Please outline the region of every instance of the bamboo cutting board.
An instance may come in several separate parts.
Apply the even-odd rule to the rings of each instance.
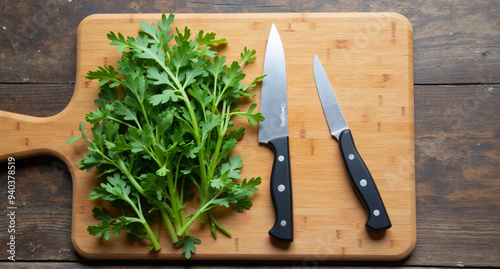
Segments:
[[[212,239],[208,226],[194,225],[191,233],[202,240],[193,259],[298,260],[322,261],[327,260],[396,260],[405,258],[413,250],[416,240],[413,95],[413,62],[412,29],[407,19],[400,15],[391,13],[268,13],[264,14],[177,14],[174,26],[181,28],[190,27],[194,33],[202,29],[206,32],[217,32],[217,38],[226,38],[229,43],[219,51],[230,60],[237,60],[244,47],[257,50],[257,61],[244,68],[249,80],[262,73],[265,49],[271,24],[275,23],[282,40],[286,57],[287,71],[291,165],[294,213],[295,241],[289,244],[272,241],[267,234],[275,219],[269,189],[269,184],[273,155],[271,149],[257,142],[258,129],[236,118],[236,124],[246,125],[247,131],[234,153],[242,156],[244,164],[242,175],[248,178],[260,176],[264,179],[259,191],[253,198],[254,207],[245,213],[218,211],[220,222],[234,235],[228,238],[220,233],[218,239]],[[86,226],[98,224],[90,212],[94,206],[102,206],[101,202],[87,201],[95,174],[80,171],[74,165],[86,151],[87,146],[83,141],[70,145],[63,143],[70,137],[79,135],[78,126],[88,112],[95,109],[94,101],[98,92],[97,82],[85,80],[85,74],[90,70],[96,70],[98,65],[116,64],[120,56],[105,37],[109,30],[136,37],[140,21],[157,22],[161,14],[121,14],[117,15],[94,15],[85,19],[78,28],[77,49],[77,76],[74,96],[67,108],[57,115],[45,119],[0,111],[0,159],[5,161],[9,156],[20,158],[43,154],[53,155],[64,161],[70,169],[73,180],[73,206],[72,241],[77,252],[84,257],[94,259],[183,259],[180,250],[174,248],[164,236],[160,241],[162,249],[156,253],[149,251],[142,242],[129,243],[124,236],[105,241],[89,236]],[[360,153],[371,172],[384,201],[393,226],[384,233],[369,233],[365,228],[366,214],[348,179],[341,157],[338,144],[330,135],[315,87],[312,64],[314,54],[318,55],[331,81]],[[256,101],[260,101],[260,85],[252,90],[256,95]],[[242,102],[241,107],[249,106],[249,102]]]

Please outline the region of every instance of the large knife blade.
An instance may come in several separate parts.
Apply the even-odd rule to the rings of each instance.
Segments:
[[[259,142],[269,144],[272,148],[274,152],[274,161],[271,176],[270,185],[271,195],[275,212],[275,222],[273,227],[269,231],[269,235],[273,238],[284,241],[293,241],[293,216],[292,197],[288,129],[288,117],[287,94],[286,72],[285,57],[281,39],[275,25],[273,24],[270,31],[265,56],[263,73],[267,76],[262,81],[261,106],[260,112],[265,116],[265,120],[259,124]]]
[[[317,56],[315,54],[313,66],[315,80],[317,89],[323,109],[331,134],[339,143],[344,162],[352,184],[358,195],[361,199],[367,212],[368,219],[365,225],[369,230],[385,230],[392,226],[383,202],[376,185],[366,165],[357,150],[355,146],[353,138],[326,73]]]

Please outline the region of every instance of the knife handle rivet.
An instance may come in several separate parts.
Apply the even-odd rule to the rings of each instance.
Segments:
[[[287,221],[285,220],[281,220],[280,224],[283,228],[284,227],[287,225]]]
[[[349,160],[353,160],[355,158],[354,154],[349,154],[348,156]]]
[[[380,211],[376,209],[373,211],[374,216],[379,216],[380,215]]]
[[[277,188],[278,191],[280,192],[284,192],[285,190],[285,186],[282,184],[280,184]]]
[[[278,157],[278,161],[283,162],[285,158],[283,157],[285,156],[281,155]]]
[[[360,179],[360,186],[365,187],[367,184],[367,180],[366,179],[362,179],[361,181]]]

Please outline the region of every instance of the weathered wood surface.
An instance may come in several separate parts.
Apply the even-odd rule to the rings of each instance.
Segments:
[[[409,259],[395,263],[376,263],[380,265],[412,267],[427,266],[500,266],[500,250],[500,201],[497,196],[500,190],[500,110],[500,71],[500,24],[498,1],[443,1],[385,2],[345,1],[240,1],[233,3],[226,1],[113,1],[54,1],[46,0],[27,2],[7,0],[0,2],[0,109],[37,116],[48,116],[58,113],[71,98],[75,73],[76,29],[81,19],[92,13],[125,12],[290,12],[396,11],[403,14],[412,22],[414,33],[416,182],[417,204],[417,245]],[[74,253],[70,242],[71,219],[71,179],[65,167],[59,160],[49,157],[37,157],[18,161],[16,167],[19,182],[16,200],[25,206],[19,210],[16,234],[19,263],[14,264],[6,261],[6,252],[2,250],[0,267],[47,267],[52,268],[87,267],[94,263],[83,260]],[[6,189],[7,163],[0,165],[0,197],[5,197]],[[8,242],[5,237],[8,220],[1,216],[0,223],[3,246]],[[180,267],[195,265],[213,266],[220,263],[171,263]],[[317,261],[296,261],[293,265],[315,266]],[[6,216],[6,201],[2,200],[0,211],[2,216]],[[361,263],[326,263],[325,265],[356,265]],[[149,262],[136,265],[150,266]],[[129,263],[117,266],[126,268]],[[366,267],[374,264],[362,263]],[[105,263],[110,266],[116,263]]]
[[[69,83],[75,81],[75,52],[76,26],[88,15],[96,13],[144,13],[173,12],[177,13],[258,12],[396,12],[405,15],[412,23],[414,30],[415,84],[455,83],[498,83],[500,35],[500,6],[497,1],[404,1],[351,1],[309,0],[291,1],[267,0],[235,1],[223,0],[201,1],[104,1],[100,0],[84,1],[52,0],[25,1],[5,0],[0,3],[0,54],[2,81],[13,83]]]

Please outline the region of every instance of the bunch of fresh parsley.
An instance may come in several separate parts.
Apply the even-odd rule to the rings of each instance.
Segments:
[[[244,49],[240,62],[234,61],[227,66],[225,56],[219,57],[213,48],[219,44],[226,43],[226,39],[215,39],[215,33],[198,32],[192,41],[190,29],[185,27],[183,32],[176,28],[174,34],[170,27],[175,17],[171,14],[168,18],[164,14],[157,24],[140,23],[141,30],[135,39],[111,32],[106,36],[122,55],[116,70],[111,64],[89,72],[86,78],[99,80],[101,91],[96,102],[98,108],[86,115],[86,121],[92,125],[92,135],[86,135],[84,122],[80,124],[81,136],[70,138],[67,144],[82,139],[89,143],[88,152],[77,165],[83,170],[99,169],[100,186],[93,188],[88,199],[107,199],[120,213],[116,216],[106,209],[94,208],[93,213],[100,221],[97,225],[87,227],[90,234],[109,239],[111,235],[119,236],[124,230],[132,241],[138,238],[151,241],[151,248],[157,251],[161,248],[158,242],[159,234],[152,231],[150,224],[153,220],[151,212],[158,212],[159,222],[164,223],[175,246],[181,247],[186,258],[190,258],[200,240],[190,235],[189,228],[193,221],[210,222],[214,238],[217,230],[230,234],[216,219],[211,210],[217,206],[228,207],[232,204],[240,212],[252,206],[251,198],[261,182],[260,177],[241,180],[242,157],[230,154],[244,134],[244,127],[235,128],[231,118],[236,115],[246,118],[254,126],[265,118],[259,113],[254,113],[255,103],[245,113],[234,106],[239,97],[254,97],[249,91],[264,76],[259,76],[247,85],[241,82],[245,77],[242,68],[245,63],[255,60],[255,50]],[[200,201],[196,212],[187,216],[185,212],[186,200],[193,198],[195,192],[199,193]]]

